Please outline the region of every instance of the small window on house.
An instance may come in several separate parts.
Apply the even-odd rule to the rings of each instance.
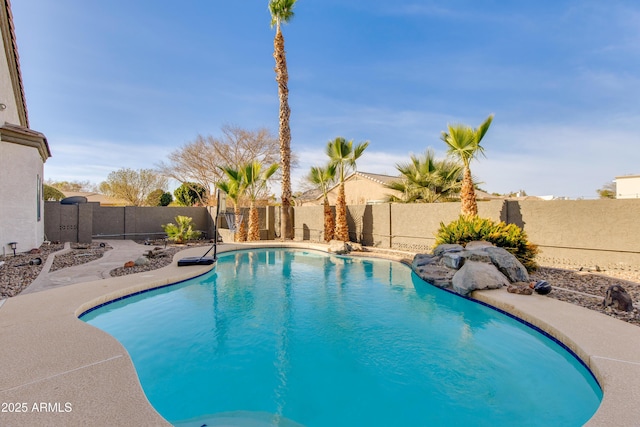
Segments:
[[[36,202],[37,210],[37,222],[41,221],[41,203],[43,195],[43,183],[42,183],[40,175],[37,175],[37,204]]]

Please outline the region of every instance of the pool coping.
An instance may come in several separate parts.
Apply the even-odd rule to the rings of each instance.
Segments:
[[[134,293],[182,281],[208,272],[213,266],[177,267],[177,258],[200,255],[201,248],[191,248],[175,254],[172,265],[153,271],[77,284],[7,299],[0,307],[0,328],[2,339],[0,353],[3,375],[0,379],[0,401],[7,411],[0,416],[6,425],[129,425],[150,426],[169,425],[149,403],[141,388],[135,369],[124,347],[109,335],[79,320],[79,315],[95,306]],[[517,317],[539,328],[571,349],[590,368],[603,389],[603,400],[598,410],[586,425],[591,426],[640,426],[640,343],[638,327],[594,311],[540,295],[531,296],[511,294],[503,290],[473,292],[473,298]],[[247,244],[226,244],[218,246],[219,253],[241,249],[273,247],[286,247],[327,251],[326,244],[301,242],[263,242]],[[402,261],[402,257],[390,254],[367,253],[363,255]],[[536,363],[533,359],[522,363]]]

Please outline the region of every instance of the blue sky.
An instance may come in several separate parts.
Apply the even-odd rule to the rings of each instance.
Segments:
[[[396,175],[395,164],[432,147],[440,158],[446,155],[440,133],[449,122],[477,126],[492,112],[496,117],[483,142],[486,157],[472,163],[472,172],[486,191],[504,193],[524,189],[528,194],[596,198],[596,190],[620,175],[640,173],[640,4],[634,0],[542,0],[538,1],[460,0],[444,1],[298,0],[293,21],[284,27],[290,82],[292,149],[300,157],[300,167],[293,171],[294,191],[310,166],[324,164],[326,142],[338,136],[371,143],[357,166],[362,171]],[[219,136],[225,123],[251,129],[266,127],[278,134],[278,102],[272,53],[274,32],[265,0],[221,1],[111,0],[13,0],[12,5],[31,128],[46,134],[54,156],[45,163],[46,179],[103,181],[111,171],[121,168],[152,168],[170,153],[200,134]]]

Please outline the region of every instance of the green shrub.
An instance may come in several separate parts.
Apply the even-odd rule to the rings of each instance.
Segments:
[[[172,223],[162,225],[163,229],[167,235],[169,240],[179,244],[185,243],[186,241],[200,237],[201,232],[193,230],[192,218],[190,217],[177,215],[175,218],[177,225]]]
[[[436,245],[445,244],[459,244],[465,246],[468,242],[483,240],[505,249],[518,258],[528,271],[535,271],[538,266],[535,261],[535,257],[539,251],[537,245],[533,244],[528,241],[526,233],[520,228],[514,224],[507,224],[503,222],[496,223],[489,219],[477,217],[472,217],[460,216],[458,219],[446,225],[441,222],[436,237]]]

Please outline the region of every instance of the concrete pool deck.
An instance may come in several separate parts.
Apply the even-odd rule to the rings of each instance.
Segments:
[[[175,256],[172,264],[161,269],[131,275],[71,284],[44,291],[25,294],[0,302],[0,361],[2,372],[0,379],[0,426],[97,425],[122,426],[154,426],[169,425],[148,402],[140,386],[135,369],[124,347],[109,335],[79,320],[76,316],[97,305],[136,292],[184,280],[208,272],[212,266],[176,267],[177,258],[202,255],[203,247],[196,247],[181,252]],[[529,296],[510,294],[503,290],[475,292],[476,299],[521,318],[545,331],[573,350],[594,373],[605,392],[601,405],[587,426],[640,426],[640,329],[636,326],[587,309],[538,295]],[[326,244],[265,242],[256,244],[227,244],[219,246],[218,252],[255,247],[287,247],[326,250]],[[550,399],[554,396],[540,396]]]

